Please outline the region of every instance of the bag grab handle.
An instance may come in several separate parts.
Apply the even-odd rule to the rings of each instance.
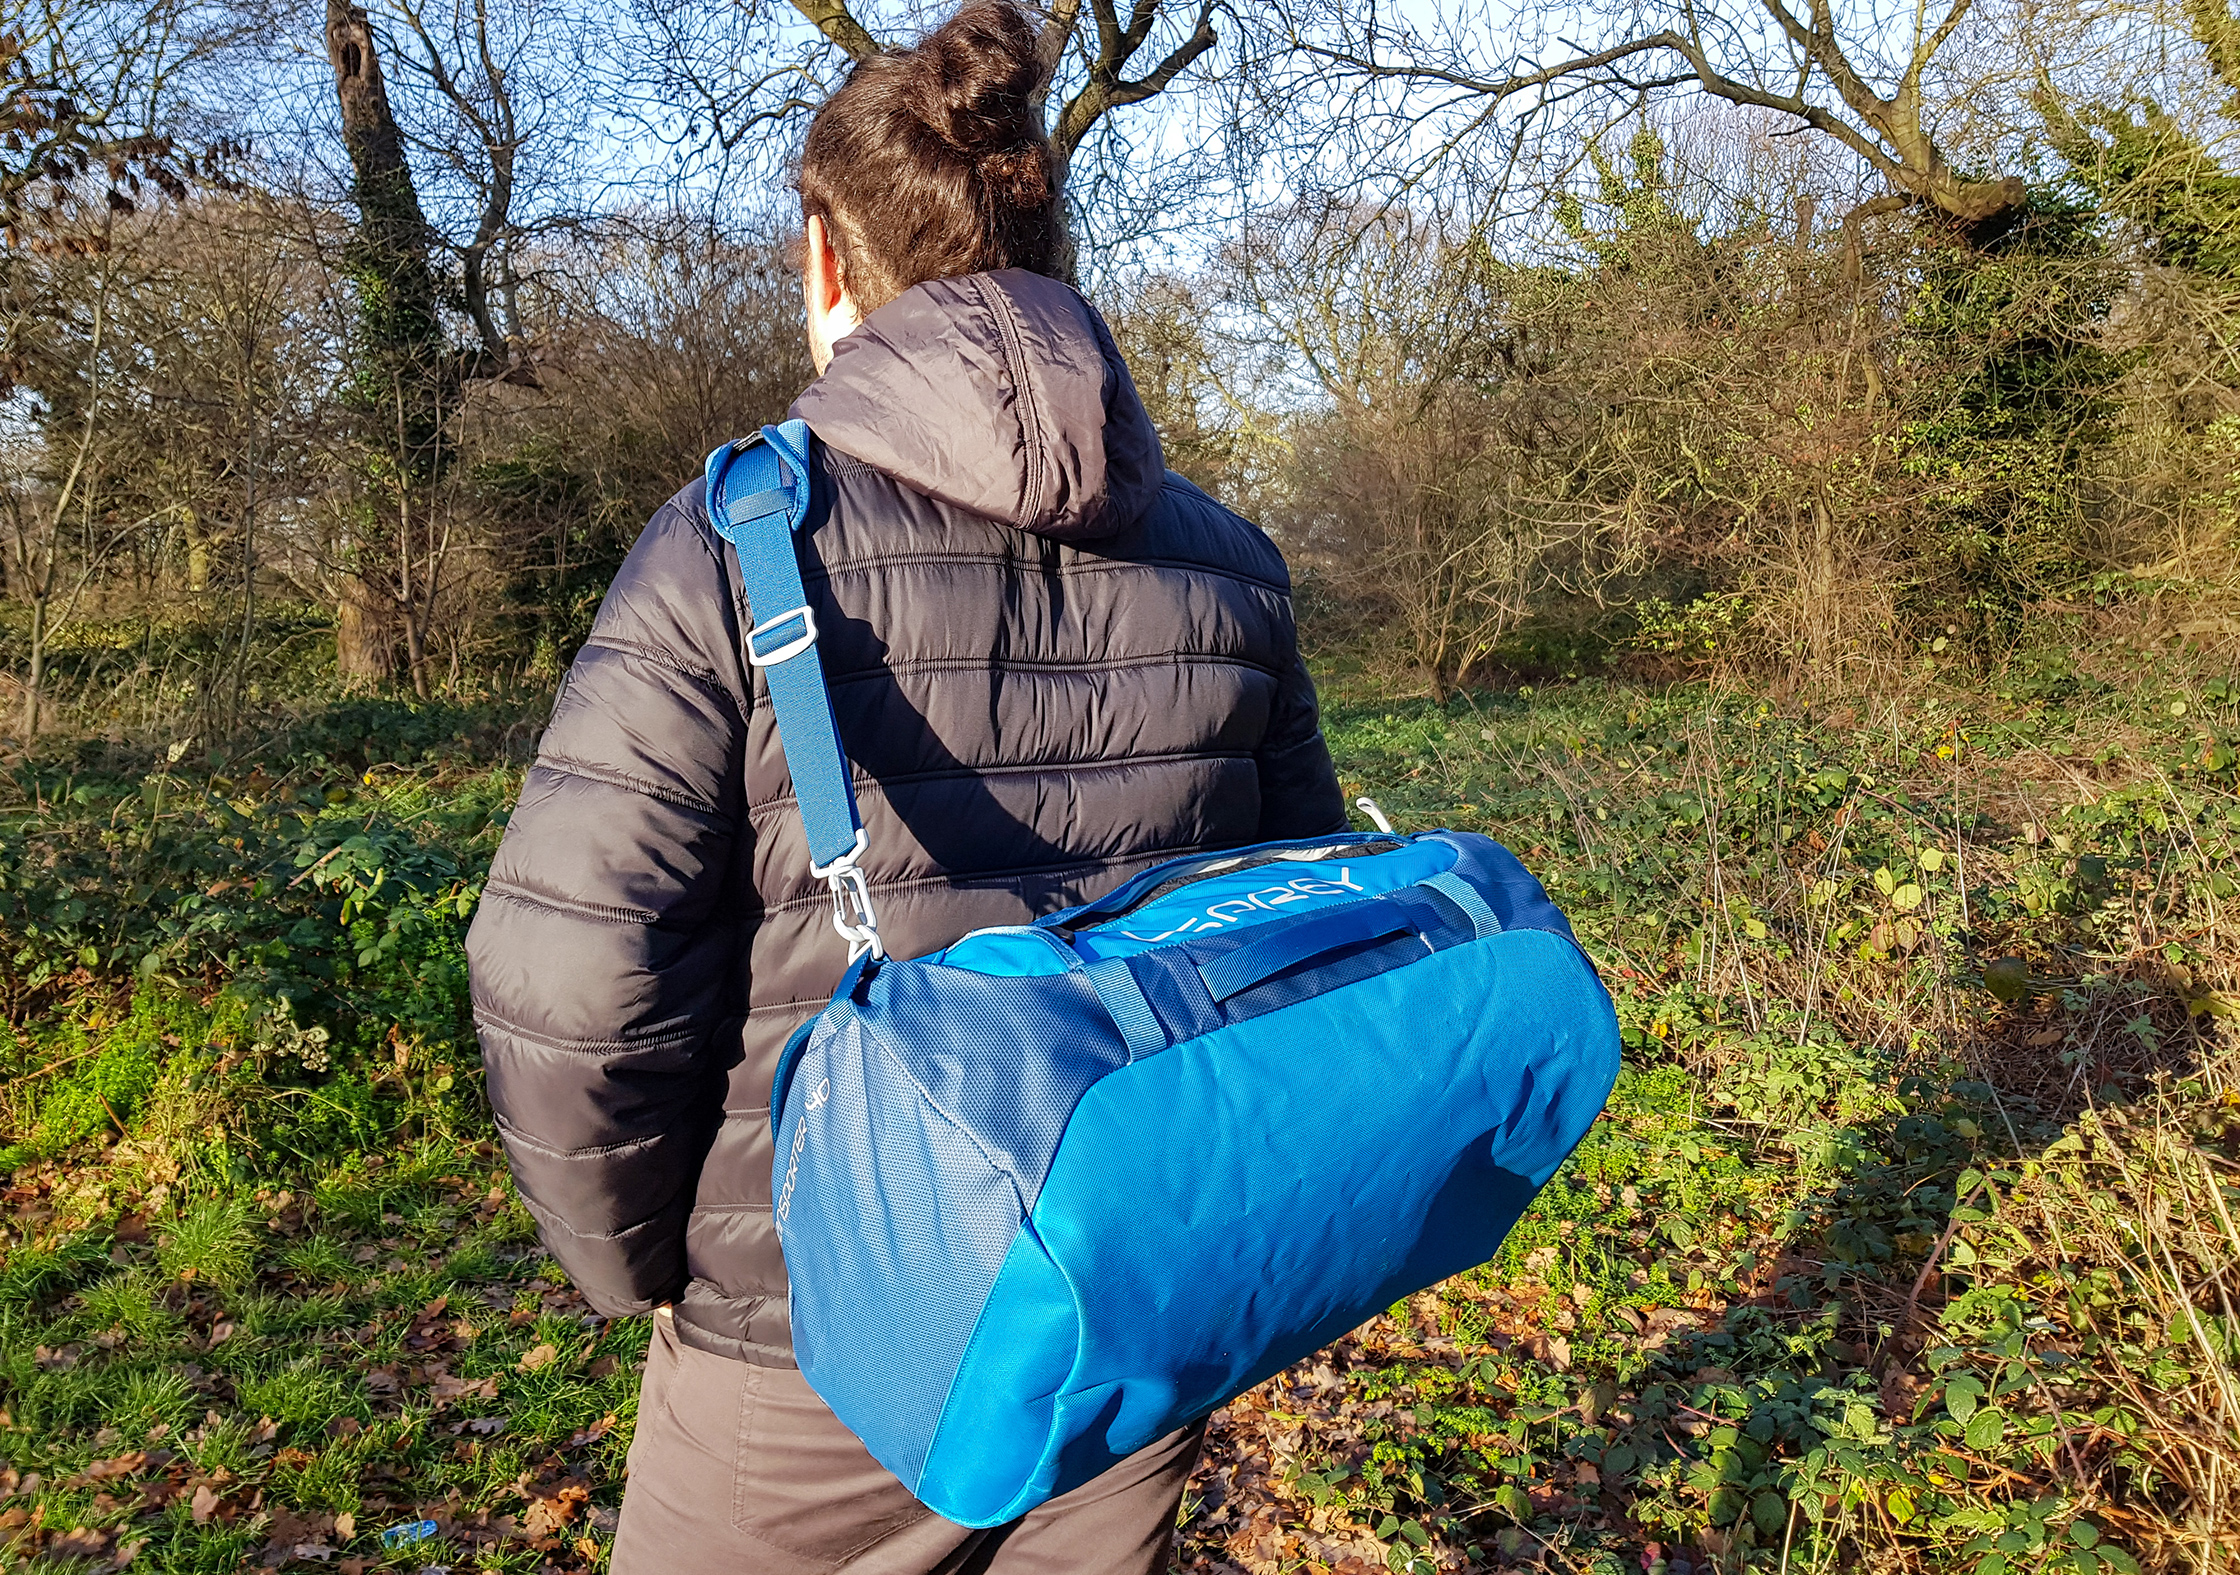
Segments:
[[[1197,970],[1209,994],[1219,1003],[1256,986],[1287,969],[1347,946],[1382,941],[1410,933],[1423,940],[1420,919],[1382,898],[1338,906],[1299,920],[1271,935],[1200,963]]]

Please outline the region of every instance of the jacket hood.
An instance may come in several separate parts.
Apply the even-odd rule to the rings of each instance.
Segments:
[[[836,343],[830,367],[791,407],[825,444],[932,498],[1046,537],[1076,542],[1112,535],[1135,521],[1157,496],[1165,471],[1159,442],[1106,324],[1074,289],[1052,278],[1016,269],[923,282],[875,312],[854,332]]]

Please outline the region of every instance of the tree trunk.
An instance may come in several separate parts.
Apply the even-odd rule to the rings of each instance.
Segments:
[[[47,604],[43,596],[32,603],[30,627],[30,647],[25,698],[24,728],[27,738],[36,738],[41,724],[41,705],[47,636],[46,620]]]
[[[433,237],[419,203],[404,145],[385,87],[366,11],[346,0],[327,0],[325,40],[335,80],[359,223],[346,259],[358,299],[344,403],[354,412],[369,461],[363,480],[369,496],[412,491],[433,482],[443,465],[444,397],[449,362],[429,255]],[[390,600],[354,568],[343,575],[337,615],[337,668],[347,682],[384,682],[396,672],[396,622]],[[345,562],[387,563],[398,546],[386,501],[359,514]]]
[[[337,664],[339,674],[351,687],[386,683],[395,672],[395,648],[392,625],[381,602],[381,594],[358,573],[343,575],[337,611]]]
[[[211,543],[202,526],[201,518],[194,509],[183,510],[182,521],[187,540],[187,572],[186,589],[190,594],[199,596],[208,590],[211,565]]]
[[[366,11],[343,0],[327,0],[325,39],[336,81],[345,148],[354,172],[352,196],[360,211],[359,242],[368,255],[362,261],[377,266],[416,262],[421,276],[427,279],[426,256],[430,233],[418,201],[400,132],[389,101]],[[396,302],[399,311],[426,304],[432,317],[432,278],[421,299]]]

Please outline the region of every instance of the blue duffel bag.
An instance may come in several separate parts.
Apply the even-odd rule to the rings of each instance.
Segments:
[[[774,1209],[790,1280],[793,1347],[807,1381],[880,1462],[939,1514],[969,1527],[1001,1524],[1082,1483],[1424,1287],[1486,1261],[1601,1110],[1617,1072],[1620,1040],[1610,1000],[1542,886],[1498,843],[1473,833],[1353,833],[1190,856],[1149,869],[1097,901],[1025,925],[982,930],[919,960],[885,959],[859,866],[864,839],[824,685],[792,537],[807,514],[812,469],[807,428],[792,421],[709,458],[708,515],[738,551],[755,623],[746,643],[768,686],[819,876],[828,880],[853,961],[829,1005],[787,1044],[774,1081]]]

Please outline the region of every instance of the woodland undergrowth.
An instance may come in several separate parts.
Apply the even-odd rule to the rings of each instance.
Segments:
[[[1730,685],[1592,679],[1422,698],[1345,647],[1319,657],[1329,735],[1350,796],[1372,795],[1404,830],[1446,825],[1498,835],[1548,881],[1614,993],[1628,1060],[1610,1110],[1491,1264],[1421,1294],[1218,1412],[1184,1507],[1177,1568],[1202,1572],[1500,1570],[2214,1570],[2240,1562],[2240,679],[2228,661],[2055,638],[1993,672],[1924,660],[1903,691],[1811,705]],[[494,1146],[467,1014],[461,939],[538,723],[537,705],[358,699],[305,707],[220,747],[55,743],[10,765],[0,815],[0,1166],[0,1559],[58,1569],[599,1570],[610,1546],[645,1330],[593,1317],[542,1253]]]

